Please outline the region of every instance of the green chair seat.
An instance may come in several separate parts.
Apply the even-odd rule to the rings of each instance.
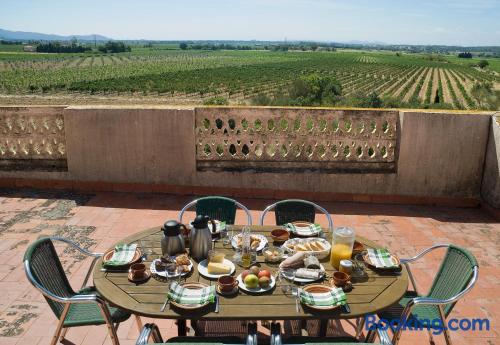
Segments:
[[[96,303],[86,303],[84,304],[71,304],[67,315],[64,322],[64,327],[72,327],[92,325],[101,325],[106,323],[100,308]],[[109,310],[113,323],[120,323],[127,320],[132,315],[124,311],[124,310],[112,307],[108,305]],[[96,293],[95,289],[91,288],[86,288],[79,291],[77,295],[93,293]]]
[[[405,307],[413,298],[420,297],[418,294],[413,291],[407,291],[398,303],[392,306],[385,310],[378,313],[379,318],[391,321],[392,320],[399,320],[402,314]],[[421,320],[429,320],[431,327],[434,325],[430,321],[440,319],[440,316],[438,308],[436,305],[418,305],[413,308],[408,321],[416,325],[414,322],[421,322]]]

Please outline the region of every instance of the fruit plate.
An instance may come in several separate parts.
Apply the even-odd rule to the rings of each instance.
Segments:
[[[185,272],[180,273],[170,274],[165,270],[166,271],[157,271],[156,269],[155,262],[160,261],[160,259],[154,259],[150,266],[150,270],[152,274],[160,276],[167,278],[174,278],[180,276],[184,276],[188,274],[192,271],[193,267],[193,263],[190,259],[190,263],[188,266],[189,270]]]
[[[304,278],[296,277],[293,280],[293,277],[288,274],[288,270],[283,270],[282,273],[283,277],[284,277],[288,280],[292,281],[292,280],[297,283],[310,283],[324,279],[326,273],[325,270],[324,266],[321,264],[320,265],[320,269],[322,272],[322,274],[319,279]]]
[[[209,304],[211,302],[206,302],[203,304],[188,304],[190,305],[185,304],[181,304],[174,301],[170,301],[170,304],[182,309],[189,309],[187,310],[197,309],[201,308]],[[208,287],[208,285],[203,283],[197,282],[187,282],[182,284],[183,287],[189,289],[202,289]]]
[[[333,288],[322,284],[311,284],[304,287],[303,286],[303,290],[308,292],[311,293],[325,293],[330,291],[335,288]],[[301,303],[308,307],[309,308],[317,310],[332,310],[341,307],[340,305],[328,306],[316,306],[307,304],[301,301]]]
[[[255,294],[259,294],[267,292],[273,289],[276,283],[276,282],[275,278],[271,275],[269,286],[265,288],[258,287],[256,288],[248,288],[244,283],[240,273],[237,277],[238,285],[241,290]]]
[[[215,274],[210,274],[208,271],[208,259],[205,259],[198,264],[198,272],[203,276],[209,279],[217,279],[222,276],[226,275],[230,275],[234,273],[235,271],[235,267],[234,263],[227,259],[224,259],[223,264],[229,266],[231,269],[229,273]]]
[[[115,269],[120,269],[127,268],[132,264],[137,262],[141,260],[142,252],[138,249],[136,249],[136,250],[133,257],[131,261],[123,265],[106,267],[106,269],[112,270]],[[114,253],[114,249],[111,249],[104,253],[102,260],[104,266],[106,262],[107,261],[111,260],[111,259]]]
[[[214,235],[219,234],[225,227],[226,229],[226,223],[218,220],[213,220],[216,226],[215,232],[212,232],[212,226],[213,225],[209,224],[209,228],[212,235]],[[192,231],[193,227],[192,223],[189,223],[189,227]]]
[[[268,242],[267,238],[263,235],[259,234],[251,234],[252,237],[255,237],[259,239],[259,244],[256,249],[256,251],[260,251],[264,249],[267,246]],[[242,234],[238,234],[234,236],[231,241],[232,247],[235,249],[239,249],[242,247],[238,246],[238,239],[241,238]]]

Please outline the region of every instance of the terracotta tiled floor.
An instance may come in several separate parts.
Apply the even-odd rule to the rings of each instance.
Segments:
[[[58,235],[72,238],[83,246],[96,251],[104,251],[123,237],[146,228],[161,225],[166,219],[175,219],[181,207],[193,198],[186,196],[152,195],[113,193],[78,194],[61,191],[0,190],[0,341],[0,345],[15,344],[48,344],[56,325],[56,320],[41,295],[28,284],[22,268],[22,257],[29,243],[43,235]],[[400,257],[410,256],[435,243],[454,243],[470,249],[480,263],[480,279],[473,291],[458,303],[452,314],[456,318],[489,318],[491,330],[487,331],[460,331],[451,333],[455,344],[498,344],[497,323],[500,319],[500,293],[498,289],[500,278],[500,225],[483,210],[431,207],[358,204],[354,203],[320,203],[331,212],[336,226],[347,225],[355,228],[356,232],[370,239],[383,243]],[[69,330],[66,344],[110,344],[105,327],[82,327]],[[413,267],[418,283],[424,287],[429,286],[442,256],[442,252],[427,256]],[[83,260],[74,253],[62,253],[62,261],[69,274],[71,283],[77,288],[83,280],[89,261]],[[131,319],[120,326],[118,333],[121,344],[134,344],[138,333],[135,322]],[[429,344],[426,332],[408,332],[403,334],[402,344]],[[252,211],[253,218],[256,223],[261,211],[271,200],[241,199]],[[175,335],[175,326],[171,321],[157,320],[165,338]],[[345,322],[339,325],[347,332],[352,332],[352,326]],[[244,215],[238,212],[237,224],[245,221]],[[326,226],[326,219],[320,215],[317,221]],[[442,336],[435,336],[436,343],[443,344]],[[192,213],[186,215],[187,219],[192,218]],[[272,216],[266,221],[272,223]]]

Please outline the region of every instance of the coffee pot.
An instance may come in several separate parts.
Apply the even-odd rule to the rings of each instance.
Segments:
[[[192,227],[189,240],[190,246],[190,256],[197,260],[203,260],[207,258],[209,250],[212,248],[212,233],[208,226],[210,222],[214,231],[217,225],[207,216],[197,215],[193,222],[191,223]]]
[[[162,254],[172,256],[181,253],[185,251],[185,244],[183,236],[181,234],[181,228],[185,228],[186,226],[174,220],[170,220],[166,222],[162,228],[163,234],[161,241]]]

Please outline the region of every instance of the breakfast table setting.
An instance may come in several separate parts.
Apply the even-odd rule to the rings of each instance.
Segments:
[[[405,268],[383,243],[376,243],[356,234],[354,228],[340,227],[329,231],[318,224],[295,222],[278,226],[234,225],[199,215],[187,225],[168,220],[164,225],[141,231],[123,239],[108,250],[95,266],[93,274],[95,287],[101,296],[111,304],[138,316],[177,320],[178,335],[186,335],[186,320],[322,320],[320,333],[326,333],[326,322],[331,319],[353,319],[385,309],[399,300],[408,288],[408,275]]]

